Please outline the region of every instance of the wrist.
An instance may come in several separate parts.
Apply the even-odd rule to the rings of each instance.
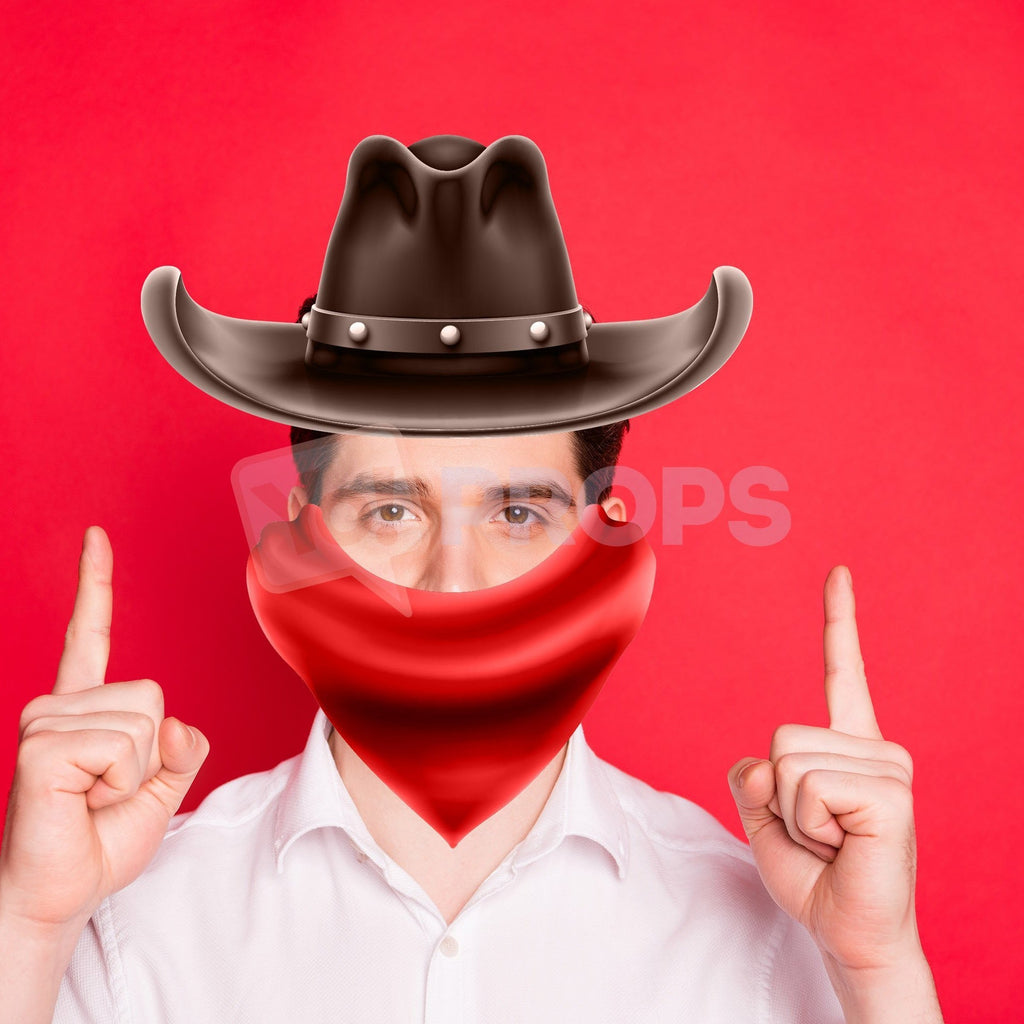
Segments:
[[[894,957],[885,966],[853,967],[842,965],[826,955],[824,959],[827,972],[841,1004],[847,1024],[942,1024],[943,1019],[932,972],[922,949],[918,946],[916,950],[911,950]]]
[[[51,981],[55,978],[58,983],[70,960],[80,935],[89,918],[59,923],[35,919],[20,912],[5,901],[0,889],[0,946],[6,950],[18,949],[20,953],[18,959],[21,966],[41,982],[48,974]]]
[[[57,924],[35,921],[6,909],[0,897],[0,947],[5,951],[0,960],[0,990],[5,994],[0,1006],[0,1024],[36,1024],[48,1024],[52,1017],[62,979],[86,921]]]
[[[50,914],[45,896],[24,893],[3,879],[0,883],[0,930],[5,935],[17,934],[41,948],[71,944],[72,949],[79,935],[92,915],[91,911],[82,908],[71,917],[66,919],[56,914]]]

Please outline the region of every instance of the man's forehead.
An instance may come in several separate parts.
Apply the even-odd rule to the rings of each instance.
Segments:
[[[550,433],[533,435],[508,435],[467,438],[440,437],[436,438],[341,434],[337,438],[329,472],[332,477],[364,472],[401,475],[429,475],[451,470],[469,470],[476,468],[501,476],[520,476],[523,469],[550,469],[569,476],[577,475],[571,433]]]

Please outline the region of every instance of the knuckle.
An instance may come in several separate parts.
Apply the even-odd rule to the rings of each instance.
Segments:
[[[84,623],[72,618],[65,632],[65,644],[69,646],[74,644],[80,638],[98,637],[109,642],[111,632],[110,625],[99,623]]]
[[[145,747],[151,745],[156,732],[156,724],[150,715],[137,712],[124,712],[124,719],[126,729],[134,741]]]
[[[136,680],[133,686],[140,695],[142,701],[146,707],[151,708],[159,712],[159,716],[162,717],[164,698],[162,687],[155,680],[148,678]]]
[[[117,761],[124,761],[129,760],[134,763],[135,757],[135,740],[129,732],[112,730],[106,742],[110,755]]]
[[[21,731],[22,743],[29,738],[43,732],[55,732],[53,726],[54,716],[49,716],[41,715],[32,718],[25,724]]]
[[[796,737],[800,726],[788,723],[779,726],[773,731],[770,747],[770,757],[774,762],[784,754],[792,750],[796,743]]]
[[[38,765],[48,757],[54,746],[55,742],[59,737],[59,733],[50,729],[40,729],[24,737],[18,746],[17,755],[17,765],[19,769],[31,768]]]
[[[909,788],[912,784],[913,776],[912,767],[908,767],[904,762],[892,760],[887,763],[895,770],[895,776],[901,784]]]
[[[854,674],[858,676],[866,676],[866,667],[862,656],[852,656],[840,660],[830,661],[825,664],[824,669],[825,678],[829,679],[844,675]]]
[[[876,787],[876,799],[879,812],[888,820],[895,822],[904,823],[913,821],[913,795],[910,787],[901,780],[891,776],[881,776],[874,780]]]
[[[828,772],[824,769],[809,769],[802,777],[800,786],[801,790],[801,799],[815,801],[823,798],[824,789],[827,783]]]
[[[912,811],[913,803],[913,795],[909,786],[902,781],[894,778],[888,778],[884,780],[887,799],[891,801],[894,806],[906,812]]]
[[[29,701],[22,710],[19,720],[19,735],[23,735],[30,723],[43,715],[45,711],[49,710],[52,703],[52,695],[48,694],[44,694],[36,697]]]
[[[785,752],[774,761],[777,781],[783,784],[793,784],[800,778],[802,763],[800,755],[793,752]]]
[[[817,771],[814,768],[804,773],[800,781],[798,797],[798,801],[805,801],[809,799],[813,799],[820,783]]]
[[[898,765],[904,770],[908,778],[911,782],[913,778],[914,762],[908,750],[902,746],[896,743],[888,742],[888,754],[889,760]]]

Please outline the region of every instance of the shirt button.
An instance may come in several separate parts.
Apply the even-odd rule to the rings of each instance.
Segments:
[[[442,954],[448,957],[452,957],[456,956],[459,950],[459,944],[453,935],[449,934],[442,939],[440,946],[440,950]]]

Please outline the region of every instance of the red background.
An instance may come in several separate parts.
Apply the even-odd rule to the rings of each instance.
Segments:
[[[217,783],[292,755],[302,743],[315,705],[258,632],[244,589],[245,542],[229,480],[238,459],[285,444],[286,429],[222,406],[180,380],[153,349],[139,317],[139,287],[151,267],[175,263],[196,301],[227,315],[287,321],[316,285],[352,147],[366,134],[387,133],[406,143],[432,133],[531,136],[544,152],[581,299],[604,321],[662,316],[695,303],[718,263],[742,267],[755,288],[755,319],[734,360],[705,387],[670,407],[634,420],[623,460],[657,482],[663,466],[708,466],[726,481],[745,465],[772,465],[788,478],[792,530],[781,544],[757,549],[736,542],[723,515],[659,552],[659,576],[650,618],[586,721],[596,751],[644,780],[695,799],[739,832],[724,773],[740,755],[765,754],[772,728],[788,720],[822,724],[820,586],[831,564],[849,563],[857,586],[862,641],[882,731],[916,757],[920,924],[948,1020],[1019,1020],[1012,989],[1023,898],[1015,878],[1022,833],[1018,777],[1021,718],[1021,250],[1024,14],[1014,2],[667,5],[527,2],[503,6],[248,4],[67,5],[66,10],[6,4],[3,36],[3,282],[0,431],[7,498],[0,775],[10,778],[19,707],[51,684],[73,595],[81,531],[93,521],[108,528],[117,558],[111,680],[152,676],[164,685],[170,712],[202,726],[214,748],[187,806]]]

